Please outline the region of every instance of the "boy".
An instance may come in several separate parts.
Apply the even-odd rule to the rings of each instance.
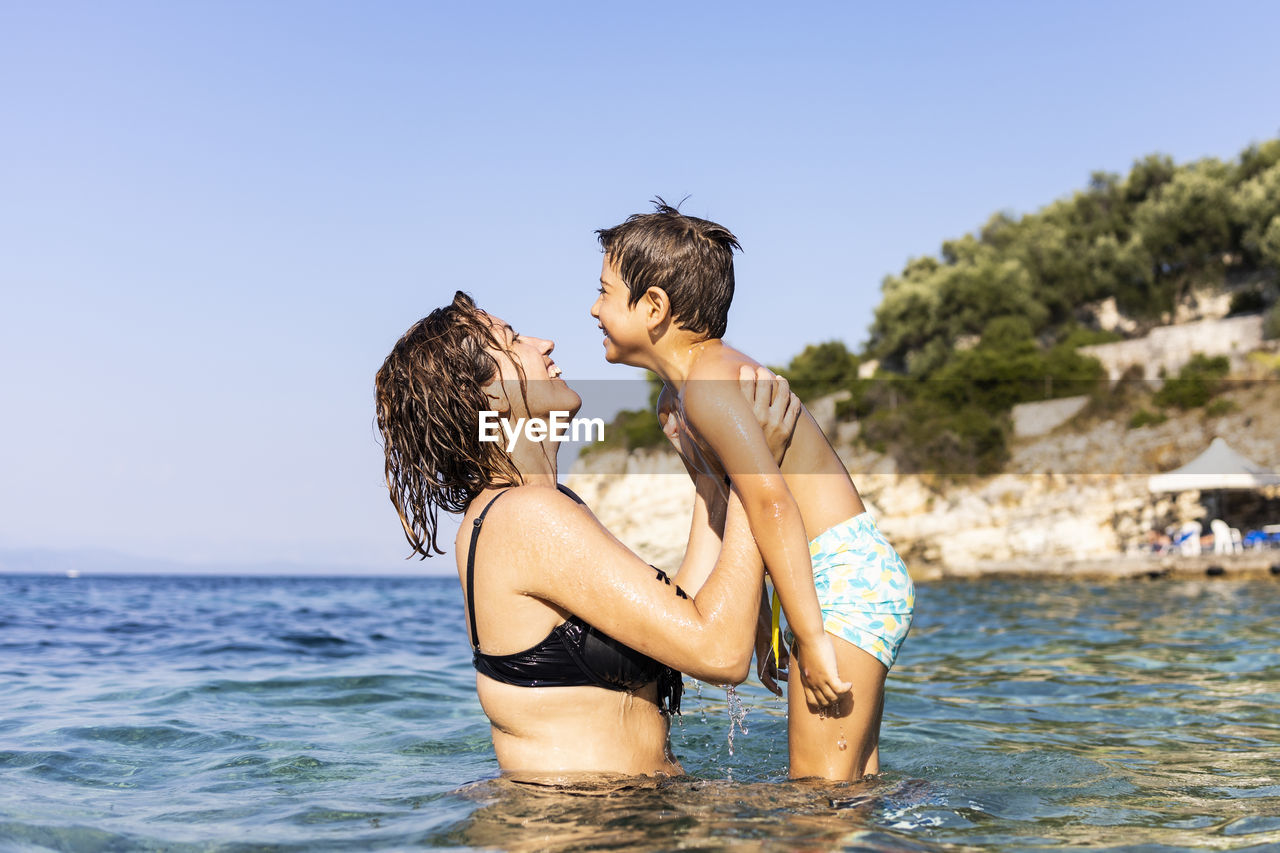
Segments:
[[[722,342],[734,288],[733,251],[741,248],[733,234],[719,224],[684,215],[657,199],[654,213],[632,215],[623,224],[597,232],[604,254],[599,295],[590,312],[604,333],[605,359],[650,369],[664,380],[658,412],[687,465],[722,476],[739,494],[789,625],[788,635],[804,688],[788,690],[790,776],[847,780],[879,771],[878,740],[885,677],[910,626],[915,590],[901,560],[876,529],[843,465],[809,412],[802,412],[781,467],[775,463],[738,380],[741,369],[758,363]],[[705,507],[695,507],[695,524],[706,522]],[[775,627],[774,662],[779,657]]]

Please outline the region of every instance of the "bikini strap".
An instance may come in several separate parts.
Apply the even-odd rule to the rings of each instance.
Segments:
[[[578,504],[585,506],[585,502],[573,491],[563,484],[557,483],[557,489],[563,494],[569,497]]]
[[[479,647],[474,600],[474,567],[476,547],[481,526],[488,511],[501,496],[507,493],[510,489],[505,489],[491,499],[485,506],[473,522],[473,529],[471,537],[467,564],[466,595],[470,629],[471,643],[474,651],[478,651]]]
[[[470,627],[471,643],[473,651],[478,651],[479,646],[474,599],[474,569],[475,553],[481,526],[488,511],[499,498],[510,490],[509,488],[502,491],[488,502],[478,516],[474,519],[467,564],[466,596]],[[585,505],[584,501],[566,486],[557,483],[557,489],[578,503]]]

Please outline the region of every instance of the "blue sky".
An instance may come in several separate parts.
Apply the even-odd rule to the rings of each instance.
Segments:
[[[283,2],[0,2],[0,392],[0,548],[104,548],[150,558],[232,566],[271,562],[359,566],[377,572],[452,571],[452,559],[406,564],[397,522],[386,500],[372,424],[372,376],[399,333],[461,288],[521,330],[557,340],[557,361],[571,378],[626,379],[633,372],[603,363],[598,332],[587,314],[600,261],[592,230],[616,223],[658,194],[732,227],[744,245],[728,339],[764,361],[783,363],[807,343],[836,338],[861,344],[884,276],[1003,209],[1024,213],[1083,186],[1095,168],[1122,172],[1145,153],[1225,157],[1280,132],[1280,59],[1274,49],[1280,6],[1273,3],[1033,3],[817,4],[784,11],[774,4],[478,4]]]

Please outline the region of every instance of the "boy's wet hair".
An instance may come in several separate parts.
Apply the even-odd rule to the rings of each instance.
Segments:
[[[596,232],[603,250],[629,289],[629,305],[635,305],[650,287],[660,288],[668,295],[673,319],[678,327],[713,338],[723,337],[734,290],[733,250],[742,250],[735,236],[726,228],[716,223],[683,214],[659,197],[654,200],[655,212],[630,216],[624,223]]]

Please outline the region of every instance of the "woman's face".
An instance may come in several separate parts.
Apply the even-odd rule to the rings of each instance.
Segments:
[[[555,345],[553,341],[519,334],[506,322],[494,315],[487,314],[494,337],[504,349],[490,350],[499,365],[501,389],[489,390],[505,397],[511,418],[532,417],[546,418],[551,411],[568,411],[572,416],[581,407],[581,399],[561,377],[561,370],[550,357]],[[525,379],[526,391],[522,394],[520,384],[521,370]]]

